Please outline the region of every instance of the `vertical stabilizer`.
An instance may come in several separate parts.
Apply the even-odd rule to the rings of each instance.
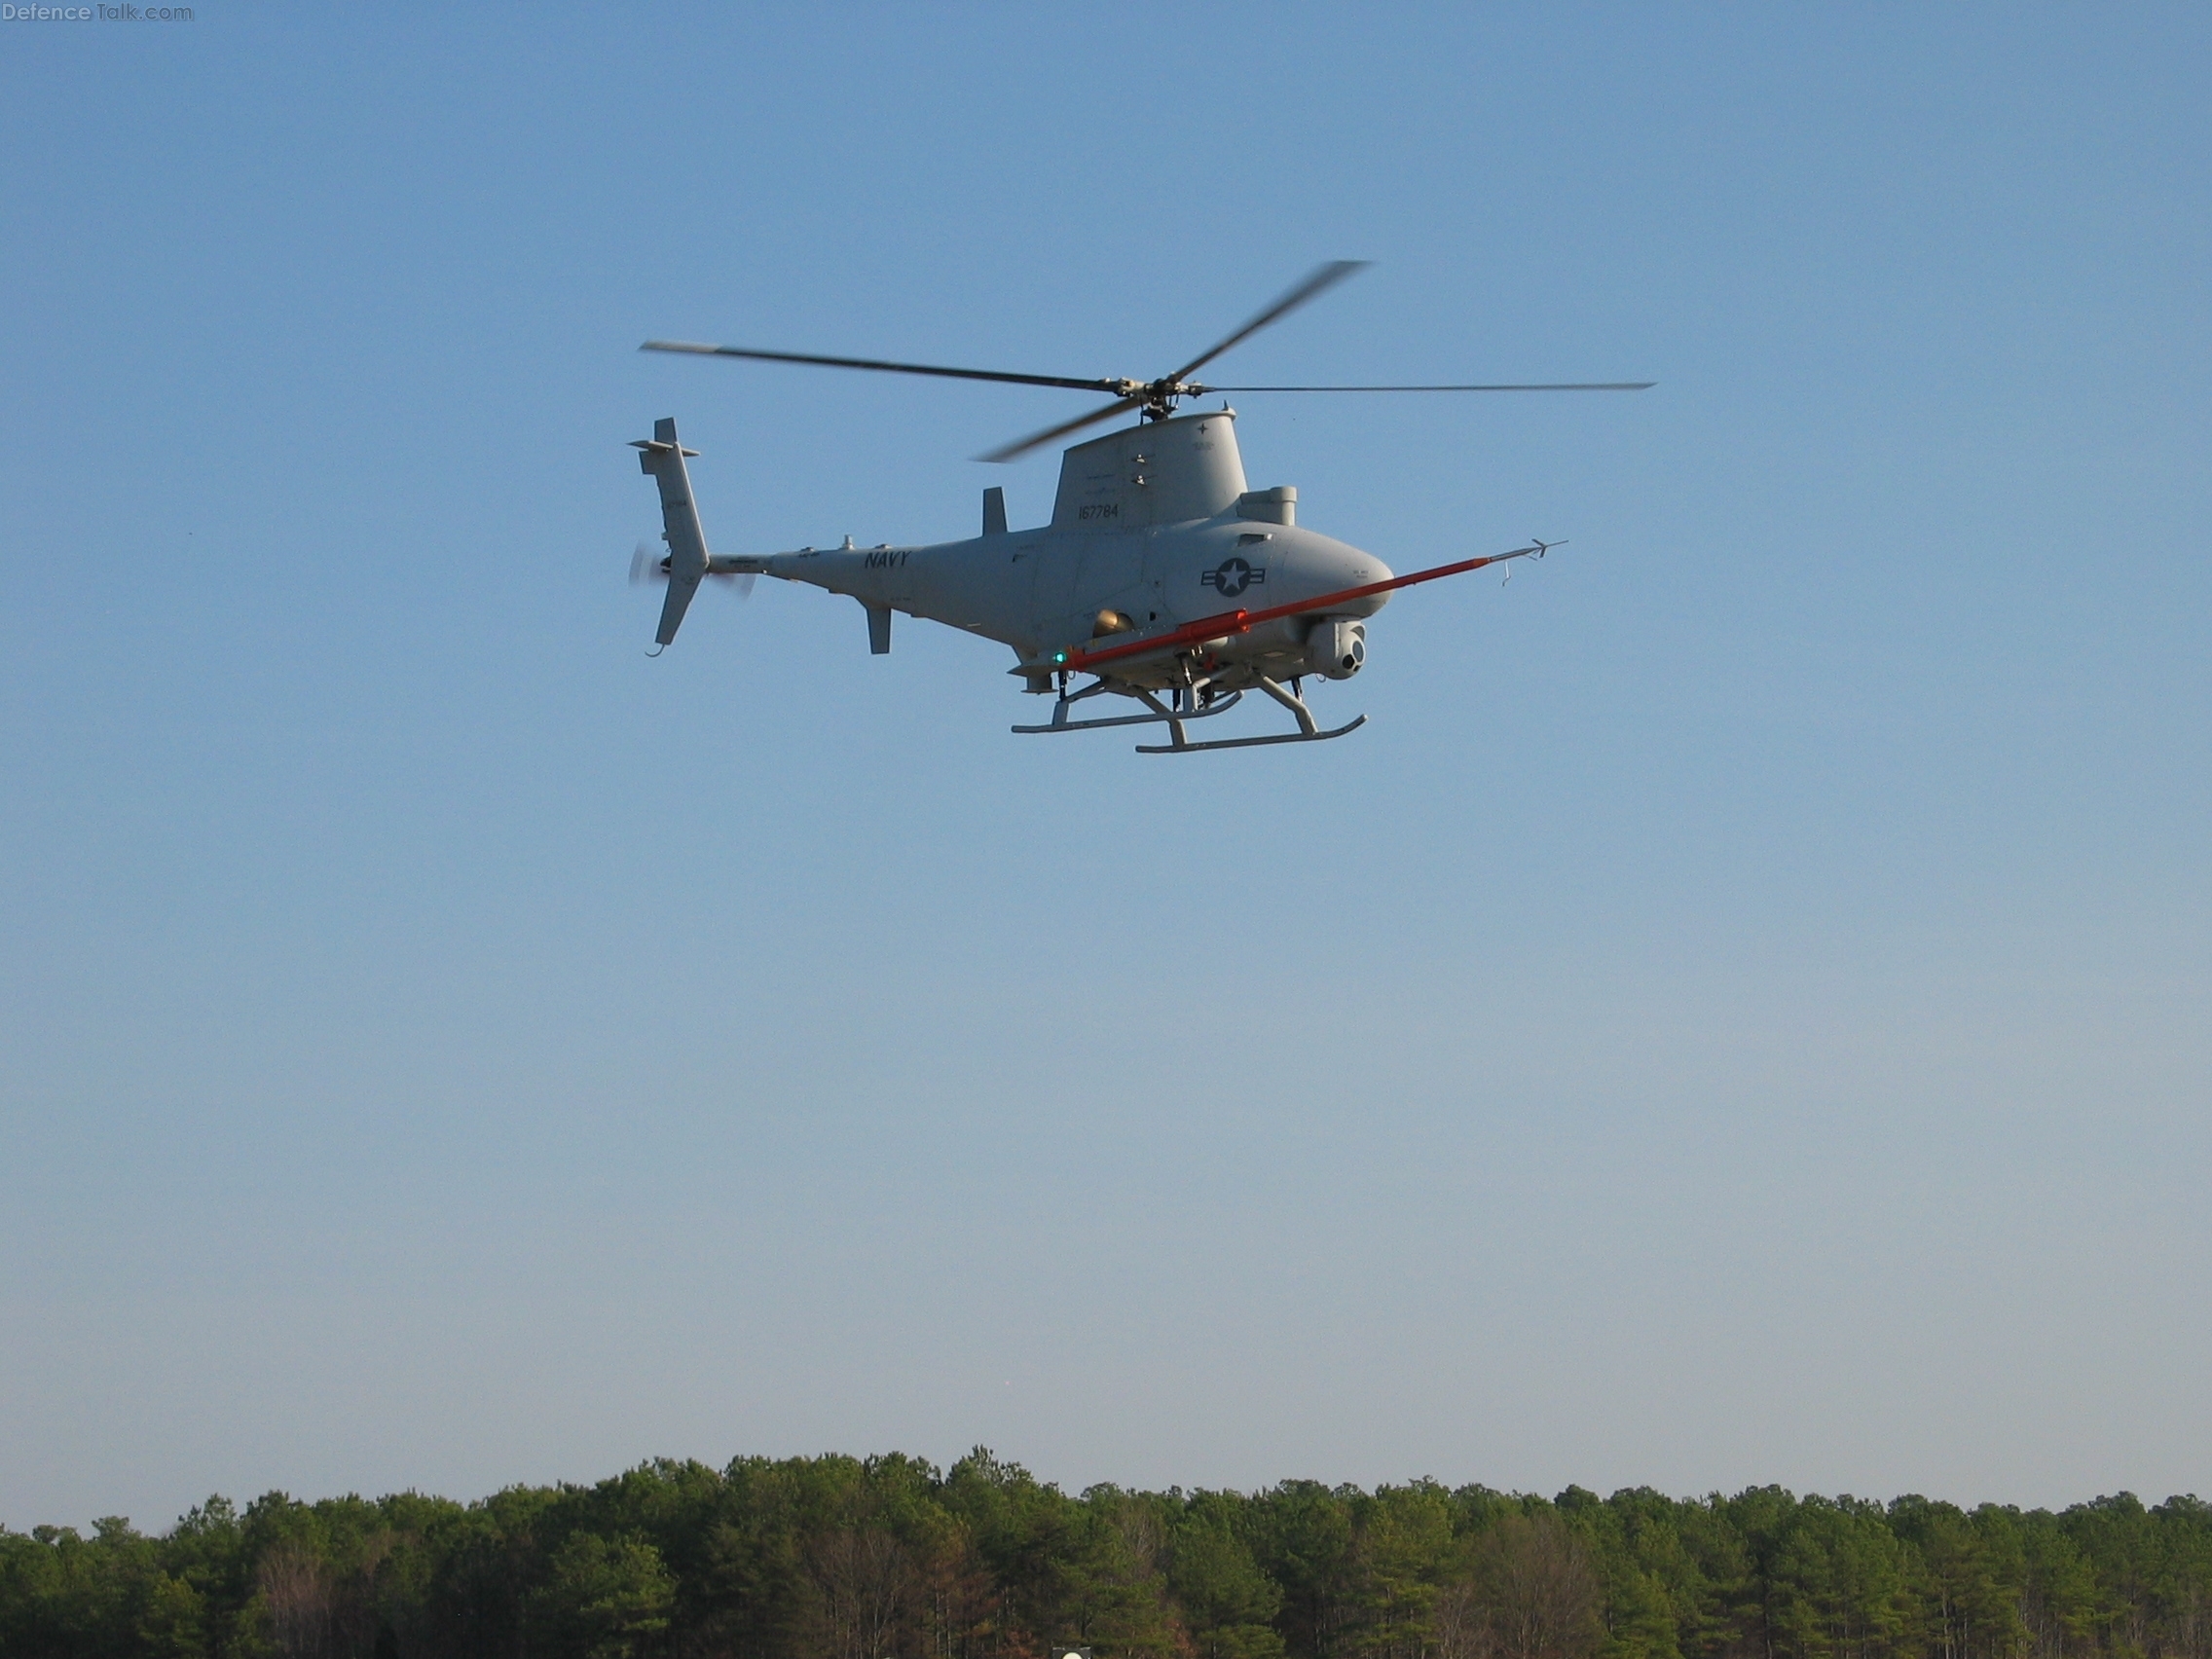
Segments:
[[[667,567],[669,581],[655,643],[664,649],[673,640],[708,568],[708,555],[683,459],[698,453],[682,448],[673,417],[655,421],[653,439],[632,441],[641,452],[641,470],[656,479],[662,505],[665,540],[669,548]]]

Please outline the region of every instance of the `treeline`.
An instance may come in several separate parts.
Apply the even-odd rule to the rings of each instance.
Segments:
[[[2212,1505],[2184,1496],[2148,1508],[2129,1493],[2052,1511],[1794,1495],[1776,1487],[1684,1501],[1640,1488],[1604,1498],[1573,1487],[1552,1499],[1420,1482],[1372,1491],[1294,1481],[1258,1493],[1094,1489],[1074,1497],[981,1450],[944,1470],[903,1456],[648,1464],[591,1488],[514,1489],[470,1505],[413,1494],[303,1502],[273,1493],[240,1510],[215,1497],[156,1537],[117,1521],[0,1534],[0,1655],[12,1659],[1027,1659],[1061,1641],[1130,1659],[2212,1659]]]

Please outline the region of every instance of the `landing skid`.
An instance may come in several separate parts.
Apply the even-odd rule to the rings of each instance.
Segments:
[[[1366,716],[1357,717],[1344,726],[1322,731],[1302,698],[1264,676],[1257,677],[1261,689],[1293,713],[1301,728],[1295,732],[1244,738],[1193,743],[1187,740],[1182,725],[1187,717],[1166,710],[1149,692],[1138,693],[1168,724],[1172,743],[1165,746],[1136,746],[1137,754],[1177,754],[1331,740],[1347,734],[1365,723]]]
[[[1241,698],[1241,691],[1233,691],[1200,708],[1184,713],[1168,710],[1148,694],[1144,694],[1144,700],[1154,712],[1139,715],[1072,720],[1066,717],[1071,704],[1112,688],[1103,682],[1059,700],[1055,705],[1051,723],[1039,725],[1015,725],[1011,728],[1015,734],[1045,734],[1170,721],[1175,722],[1211,717],[1226,712]]]

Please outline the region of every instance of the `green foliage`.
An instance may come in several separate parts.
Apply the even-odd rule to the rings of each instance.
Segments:
[[[2051,1513],[1901,1497],[1888,1504],[1763,1488],[1683,1501],[1641,1488],[1604,1498],[1573,1487],[1552,1499],[1422,1482],[1365,1490],[1293,1481],[1258,1493],[1092,1489],[1075,1497],[980,1449],[944,1470],[903,1456],[649,1463],[594,1486],[508,1490],[468,1506],[411,1493],[305,1503],[272,1493],[243,1509],[213,1497],[155,1538],[120,1520],[0,1534],[0,1659],[1030,1659],[1051,1641],[1082,1641],[1109,1659],[2212,1659],[2212,1507],[2192,1495],[2150,1507],[2126,1493]]]
[[[1273,1623],[1283,1604],[1282,1589],[1260,1566],[1249,1540],[1249,1505],[1238,1494],[1199,1493],[1192,1496],[1172,1519],[1168,1585],[1198,1659],[1281,1659],[1285,1641]]]
[[[526,1622],[532,1636],[531,1650],[557,1659],[627,1659],[651,1650],[669,1626],[676,1585],[655,1546],[634,1535],[611,1539],[590,1532],[574,1532],[555,1551],[547,1565],[544,1581],[529,1597]]]

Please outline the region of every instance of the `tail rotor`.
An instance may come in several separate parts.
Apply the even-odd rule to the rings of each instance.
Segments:
[[[670,556],[666,545],[641,539],[635,546],[629,570],[629,585],[636,587],[651,586],[668,582],[670,575]],[[708,579],[731,588],[741,602],[751,597],[756,578],[756,572],[749,571],[733,572],[710,568],[706,573]]]

